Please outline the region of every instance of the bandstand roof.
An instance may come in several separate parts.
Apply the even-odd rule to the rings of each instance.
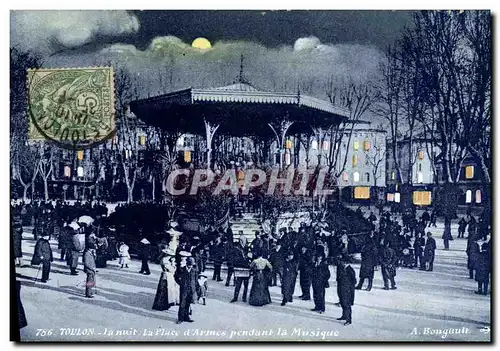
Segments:
[[[240,82],[227,86],[207,89],[189,88],[149,98],[133,101],[130,105],[131,111],[139,118],[148,124],[157,126],[170,130],[175,130],[188,133],[205,133],[203,119],[220,124],[219,133],[237,136],[242,135],[269,135],[272,133],[267,123],[279,121],[285,118],[294,122],[288,133],[301,132],[311,132],[311,125],[318,127],[329,127],[349,118],[348,110],[335,106],[327,101],[304,95],[276,92],[266,92],[258,90],[250,84]]]

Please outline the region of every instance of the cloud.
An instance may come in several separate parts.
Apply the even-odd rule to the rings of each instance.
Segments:
[[[44,54],[50,54],[61,48],[74,48],[88,43],[98,36],[113,37],[137,32],[139,28],[139,21],[135,16],[125,11],[84,11],[73,10],[69,11],[11,11],[11,44],[19,46],[23,50],[30,50]]]

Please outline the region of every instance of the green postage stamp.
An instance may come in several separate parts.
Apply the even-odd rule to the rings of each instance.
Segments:
[[[89,68],[35,69],[28,70],[28,92],[29,136],[31,140],[50,140],[65,148],[86,148],[94,146],[110,138],[115,132],[113,71],[111,67],[93,67]]]

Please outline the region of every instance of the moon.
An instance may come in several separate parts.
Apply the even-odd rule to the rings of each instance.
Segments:
[[[201,37],[197,38],[192,42],[192,47],[195,48],[202,50],[210,49],[212,47],[210,42],[208,39]]]

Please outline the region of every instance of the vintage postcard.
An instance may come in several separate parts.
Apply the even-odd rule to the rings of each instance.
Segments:
[[[492,12],[485,10],[392,11],[146,10],[47,11],[13,10],[10,14],[10,160],[11,340],[21,342],[194,342],[201,341],[390,342],[492,342],[491,284],[492,160],[491,154]]]

